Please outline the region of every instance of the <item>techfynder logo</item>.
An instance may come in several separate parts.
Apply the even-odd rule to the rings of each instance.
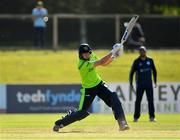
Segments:
[[[19,103],[26,103],[24,104],[33,103],[48,103],[53,106],[57,105],[58,103],[71,102],[69,103],[74,102],[79,102],[80,97],[80,93],[76,92],[73,88],[70,92],[64,93],[54,93],[50,90],[49,89],[44,92],[43,92],[39,89],[37,89],[37,92],[33,93],[23,93],[20,91],[19,90],[16,94],[18,104]]]

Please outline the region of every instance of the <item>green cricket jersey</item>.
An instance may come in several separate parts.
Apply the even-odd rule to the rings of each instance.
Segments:
[[[102,80],[101,78],[96,71],[95,67],[94,66],[94,61],[98,60],[97,56],[93,53],[92,52],[90,59],[91,60],[85,60],[79,59],[78,67],[82,81],[82,87],[86,88],[90,88],[94,87],[99,84]]]

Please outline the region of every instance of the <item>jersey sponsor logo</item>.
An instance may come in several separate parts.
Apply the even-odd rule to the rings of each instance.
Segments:
[[[139,63],[140,68],[142,65],[142,63]]]
[[[151,69],[148,68],[144,69],[140,69],[140,72],[146,72],[150,70]]]
[[[84,95],[87,97],[90,97],[90,95],[88,94]]]

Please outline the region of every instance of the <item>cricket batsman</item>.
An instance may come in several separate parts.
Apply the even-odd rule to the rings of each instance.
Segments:
[[[64,117],[63,118],[56,121],[53,130],[57,132],[64,127],[68,125],[77,121],[79,121],[85,118],[89,115],[88,109],[92,103],[95,97],[97,96],[103,100],[110,108],[111,106],[114,116],[114,117],[117,121],[120,128],[120,130],[125,130],[129,129],[121,103],[118,97],[116,92],[112,92],[106,85],[99,75],[96,71],[96,67],[101,66],[106,66],[122,54],[123,49],[123,45],[119,44],[114,45],[112,50],[107,55],[100,59],[98,59],[94,53],[92,51],[91,47],[87,44],[81,44],[79,48],[79,59],[78,68],[82,80],[81,97],[79,105],[79,109],[76,111],[69,111],[69,113]]]

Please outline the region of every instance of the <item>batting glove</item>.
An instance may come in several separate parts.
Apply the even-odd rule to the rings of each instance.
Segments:
[[[114,59],[118,57],[122,56],[123,52],[123,47],[125,47],[121,44],[119,43],[115,43],[117,44],[113,45],[113,48],[111,52]]]

